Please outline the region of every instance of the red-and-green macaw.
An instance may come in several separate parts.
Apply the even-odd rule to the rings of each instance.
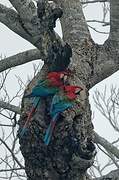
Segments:
[[[30,112],[29,111],[27,119],[24,125],[20,134],[21,138],[23,136],[27,129],[28,126],[29,128],[29,124],[31,120],[33,114],[36,110],[36,109],[40,102],[40,99],[44,97],[51,96],[57,93],[61,87],[62,88],[64,86],[64,82],[66,79],[69,72],[68,71],[64,71],[60,72],[52,72],[48,73],[47,78],[45,80],[39,81],[38,81],[37,85],[33,88],[31,93],[23,97],[28,98],[34,98]]]
[[[47,130],[46,129],[46,133],[44,138],[44,142],[47,146],[49,144],[54,128],[57,120],[60,114],[61,113],[65,111],[67,109],[69,109],[73,107],[75,103],[77,96],[78,92],[79,94],[81,90],[83,90],[82,88],[78,86],[74,86],[68,85],[69,86],[64,86],[64,90],[61,92],[59,92],[53,97],[50,111],[51,118],[52,118],[49,126]]]

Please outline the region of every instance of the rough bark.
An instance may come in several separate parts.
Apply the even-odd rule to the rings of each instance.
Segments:
[[[73,50],[73,56],[72,61],[69,67],[75,72],[71,78],[69,78],[69,83],[78,85],[82,86],[84,90],[79,98],[81,102],[82,108],[79,114],[69,114],[61,118],[57,124],[55,132],[53,135],[50,145],[46,147],[43,142],[43,138],[47,127],[49,123],[49,118],[47,114],[47,100],[42,102],[42,107],[39,107],[34,115],[33,120],[30,127],[30,131],[27,137],[20,139],[21,149],[22,153],[25,158],[26,172],[29,180],[46,179],[57,180],[62,179],[73,180],[84,180],[86,177],[86,170],[92,165],[94,156],[94,147],[92,143],[93,139],[93,126],[91,120],[91,114],[90,107],[88,99],[88,90],[94,85],[117,70],[118,66],[118,61],[112,60],[112,56],[115,52],[111,53],[109,52],[112,51],[112,46],[110,47],[108,42],[103,46],[99,46],[94,43],[91,39],[87,26],[85,19],[82,12],[80,1],[67,0],[65,1],[58,1],[58,5],[60,5],[64,11],[64,15],[61,20],[62,27],[63,33],[63,39],[68,42],[71,46]],[[28,100],[28,104],[23,101],[24,112],[22,117],[21,115],[20,128],[23,125],[26,118],[26,111],[30,108]],[[30,91],[32,86],[30,83]],[[108,48],[111,51],[107,51]]]
[[[110,28],[110,39],[115,42],[118,43],[119,41],[119,21],[118,23],[119,15],[119,1],[117,0],[110,0],[110,25],[111,23]]]
[[[67,112],[64,117],[62,117],[57,124],[56,128],[55,133],[52,138],[50,145],[48,147],[44,145],[43,138],[50,119],[46,113],[47,111],[46,107],[48,101],[42,102],[42,107],[39,107],[34,115],[33,120],[30,127],[30,131],[26,138],[20,139],[21,150],[25,159],[25,164],[28,180],[47,179],[63,179],[67,179],[84,180],[86,177],[86,170],[92,165],[94,158],[94,152],[95,148],[92,142],[93,131],[93,126],[91,120],[91,116],[90,107],[88,99],[88,88],[90,83],[89,79],[91,76],[92,70],[90,65],[86,61],[90,58],[92,51],[87,48],[90,43],[89,39],[90,35],[82,13],[81,5],[77,0],[74,4],[73,1],[67,1],[63,5],[64,15],[62,19],[63,27],[63,33],[66,29],[64,36],[64,40],[69,42],[72,47],[73,51],[73,55],[72,62],[70,68],[76,72],[73,75],[69,80],[69,83],[78,85],[82,86],[84,90],[79,98],[81,102],[81,108],[79,114],[75,114],[69,113],[67,118]],[[26,111],[30,110],[29,102],[22,101],[23,112],[20,121],[20,127],[22,127],[25,121],[26,117]],[[70,21],[71,25],[67,31],[66,24]],[[27,94],[33,85],[31,85],[30,83],[30,86],[27,90]],[[71,15],[67,16],[69,11],[71,11]],[[80,8],[81,12],[78,12],[78,8]],[[76,51],[80,50],[79,55]],[[41,75],[37,79],[42,78]],[[75,25],[77,22],[77,28]],[[68,31],[70,33],[65,33]],[[76,19],[74,16],[75,13]],[[71,28],[72,25],[73,31]],[[82,29],[80,30],[81,25]],[[80,43],[81,37],[82,39]]]
[[[51,17],[52,9],[49,4],[50,3],[46,3],[46,7],[47,11],[46,17],[43,22],[40,22],[40,21],[37,15],[37,10],[33,2],[31,1],[28,2],[27,0],[21,1],[19,0],[17,1],[12,0],[10,1],[14,8],[16,8],[17,12],[14,10],[10,8],[5,7],[4,5],[0,4],[0,22],[1,22],[7,26],[10,29],[22,37],[27,40],[40,50],[41,57],[44,61],[47,60],[49,46],[50,48],[54,42],[57,42],[62,43],[62,42],[59,36],[53,31],[55,30],[51,31],[49,28],[49,21],[51,21]]]
[[[57,123],[56,128],[49,146],[45,146],[43,140],[44,135],[50,121],[50,118],[48,114],[48,108],[51,102],[51,99],[42,100],[42,106],[39,106],[32,119],[28,133],[21,139],[19,136],[20,148],[25,160],[25,168],[28,180],[79,180],[86,180],[86,170],[93,164],[95,153],[95,148],[93,142],[93,126],[91,120],[91,114],[88,96],[89,96],[88,91],[94,85],[110,75],[117,70],[119,66],[118,55],[118,43],[111,39],[111,37],[107,40],[103,46],[96,45],[92,40],[82,11],[81,2],[78,0],[65,0],[59,1],[55,0],[58,6],[62,7],[64,14],[61,20],[63,35],[63,40],[71,45],[73,52],[72,62],[70,64],[69,68],[74,72],[68,80],[70,84],[80,85],[83,89],[79,97],[80,104],[80,110],[78,113],[66,112],[61,116]],[[49,21],[48,17],[51,12],[47,7],[49,7],[46,0],[46,17],[41,23],[36,14],[36,9],[32,1],[23,0],[10,0],[17,11],[17,15],[22,22],[22,27],[25,32],[20,35],[33,44],[39,49],[42,59],[48,61],[48,49],[53,45],[54,41],[60,43],[62,46],[62,41],[56,35],[53,30],[49,30]],[[21,112],[21,116],[19,122],[19,130],[20,132],[27,118],[27,113],[30,109],[33,101],[23,98]],[[43,68],[27,87],[25,94],[31,92],[32,88],[36,85],[38,79],[44,79],[49,70],[49,66],[46,63]],[[9,28],[13,29],[13,25],[9,26]],[[3,21],[4,25],[7,22]],[[18,30],[15,31],[20,34]],[[0,14],[2,11],[0,8]],[[51,62],[50,66],[52,66]]]
[[[20,53],[19,53],[15,55],[11,56],[7,58],[5,58],[0,60],[0,72],[5,71],[6,69],[20,65],[34,60],[41,59],[41,55],[39,50],[35,49],[33,49]]]
[[[27,33],[26,32],[24,28],[23,28],[21,24],[20,19],[16,11],[10,8],[8,8],[5,6],[1,4],[0,5],[0,22],[4,24],[5,25],[14,32],[16,33],[25,39],[29,41],[31,40],[29,39],[31,39],[29,34]]]

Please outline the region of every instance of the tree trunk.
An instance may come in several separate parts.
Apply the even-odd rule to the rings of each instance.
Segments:
[[[102,79],[109,75],[110,71],[108,69],[114,65],[111,58],[111,53],[114,49],[109,46],[108,41],[103,48],[94,44],[91,39],[86,39],[80,43],[78,49],[73,46],[73,59],[70,65],[70,69],[74,72],[69,79],[69,83],[83,87],[83,90],[80,96],[78,97],[80,102],[80,112],[75,114],[71,113],[65,113],[64,116],[59,119],[57,123],[56,128],[51,141],[47,147],[44,143],[43,138],[46,130],[50,121],[47,113],[50,102],[49,100],[44,100],[37,110],[33,117],[33,119],[30,127],[30,131],[24,139],[20,139],[21,150],[24,157],[25,161],[26,172],[29,180],[37,180],[41,179],[56,180],[64,179],[69,180],[82,180],[89,179],[86,174],[87,170],[93,163],[95,155],[95,147],[93,143],[93,126],[91,120],[91,113],[88,96],[89,96],[88,91],[93,85],[97,83],[97,79]],[[22,127],[26,119],[26,109],[29,110],[29,106],[30,102],[25,100],[22,105],[24,110],[23,114],[20,119],[20,127]],[[35,79],[42,79],[48,71],[46,66],[42,77],[40,73]],[[32,81],[34,82],[30,84],[26,92],[29,93],[33,85],[35,80]],[[102,70],[104,64],[108,64],[107,69],[104,73],[103,68]],[[98,69],[99,66],[100,68],[102,63],[102,68]],[[103,71],[103,75],[101,75],[101,71]],[[103,63],[100,61],[103,59]],[[77,107],[73,108],[76,110]],[[98,62],[96,65],[95,62]],[[97,65],[100,63],[100,66]]]
[[[73,57],[69,67],[73,73],[69,79],[69,83],[75,85],[80,85],[83,89],[80,96],[78,97],[80,102],[80,112],[75,114],[71,113],[65,113],[65,115],[60,117],[56,125],[56,128],[51,141],[47,147],[44,143],[43,138],[46,130],[50,121],[48,114],[47,113],[49,105],[50,107],[51,100],[45,100],[42,102],[42,106],[39,106],[36,113],[34,114],[32,122],[30,128],[29,134],[26,135],[24,139],[20,139],[21,150],[23,155],[25,159],[25,166],[27,175],[29,180],[37,180],[41,179],[56,180],[85,180],[87,170],[93,163],[95,155],[95,147],[93,143],[93,126],[91,120],[91,113],[88,96],[89,97],[88,91],[94,85],[108,76],[112,73],[116,71],[115,63],[118,61],[112,61],[112,56],[115,60],[114,53],[114,44],[110,41],[105,42],[104,46],[99,46],[94,43],[91,38],[83,15],[81,6],[78,0],[73,1],[66,0],[62,3],[58,1],[57,3],[63,8],[64,15],[61,21],[64,38],[71,46],[73,51]],[[19,122],[21,128],[26,120],[26,109],[29,110],[30,106],[30,102],[23,99],[23,112]],[[39,74],[36,79],[41,79],[45,76],[48,71],[47,65],[44,72],[43,69],[43,77]],[[27,90],[28,94],[31,90],[33,84],[31,83]],[[76,110],[77,107],[73,108]]]
[[[92,142],[93,140],[93,126],[91,120],[91,114],[89,102],[88,97],[88,87],[90,87],[90,78],[92,75],[92,66],[87,63],[84,65],[82,62],[87,59],[91,60],[93,61],[92,57],[93,51],[85,47],[89,46],[88,45],[88,41],[84,41],[81,46],[80,51],[80,56],[78,53],[74,53],[73,64],[69,67],[74,70],[74,72],[69,80],[70,84],[74,84],[83,87],[83,91],[82,91],[80,96],[78,97],[81,103],[79,104],[81,105],[79,109],[81,111],[77,114],[69,113],[65,113],[63,118],[62,115],[56,124],[56,128],[51,141],[49,145],[47,146],[44,144],[43,139],[45,132],[46,128],[47,128],[50,121],[47,112],[50,102],[49,100],[45,100],[42,102],[42,106],[39,106],[36,113],[34,114],[29,133],[23,138],[20,139],[21,150],[24,157],[25,161],[26,172],[29,180],[49,179],[53,180],[62,179],[72,180],[70,179],[79,180],[84,180],[86,175],[86,170],[93,164],[95,148]],[[25,122],[26,118],[26,113],[30,108],[31,102],[23,99],[22,107],[23,111],[19,123],[21,128]],[[27,93],[29,93],[34,83],[35,86],[36,80],[33,80],[33,84],[31,82],[27,89]],[[35,79],[43,78],[39,74]]]

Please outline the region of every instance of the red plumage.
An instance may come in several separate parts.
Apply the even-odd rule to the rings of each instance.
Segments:
[[[66,97],[70,100],[74,100],[78,97],[77,96],[76,94],[72,92],[68,92],[67,94],[66,92]]]
[[[58,80],[54,78],[50,78],[50,86],[57,87],[63,86],[63,83],[60,78],[60,81],[58,78]]]
[[[61,75],[65,74],[63,75],[69,75],[70,74],[69,70],[65,70],[67,71],[56,72],[52,72],[48,73],[47,78],[49,79],[53,78],[57,79],[57,80],[61,78]]]
[[[58,79],[60,77],[60,73],[54,72],[50,72],[49,74],[48,72],[47,78],[49,79],[54,78]]]
[[[81,90],[83,90],[80,86],[66,85],[68,86],[64,86],[64,91],[66,92],[66,96],[67,96],[69,100],[75,100],[77,98],[77,94],[80,93]]]
[[[68,86],[64,86],[64,90],[67,92],[77,93],[75,92],[78,90],[80,91],[83,90],[83,88],[79,86],[67,85]]]
[[[53,86],[58,87],[63,86],[64,83],[62,79],[64,75],[69,75],[69,72],[67,71],[62,71],[60,72],[52,72],[48,73],[47,78],[50,82],[50,85]]]

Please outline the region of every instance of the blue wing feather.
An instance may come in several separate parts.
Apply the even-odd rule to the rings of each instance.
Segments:
[[[40,97],[35,97],[33,101],[33,104],[28,116],[26,121],[23,127],[21,132],[20,133],[20,137],[22,137],[27,133],[29,129],[28,129],[31,118],[36,109],[40,102]]]
[[[44,142],[47,146],[49,144],[53,131],[57,120],[59,115],[59,113],[55,115],[51,121],[49,126],[47,130],[46,129],[46,133],[44,138]]]

